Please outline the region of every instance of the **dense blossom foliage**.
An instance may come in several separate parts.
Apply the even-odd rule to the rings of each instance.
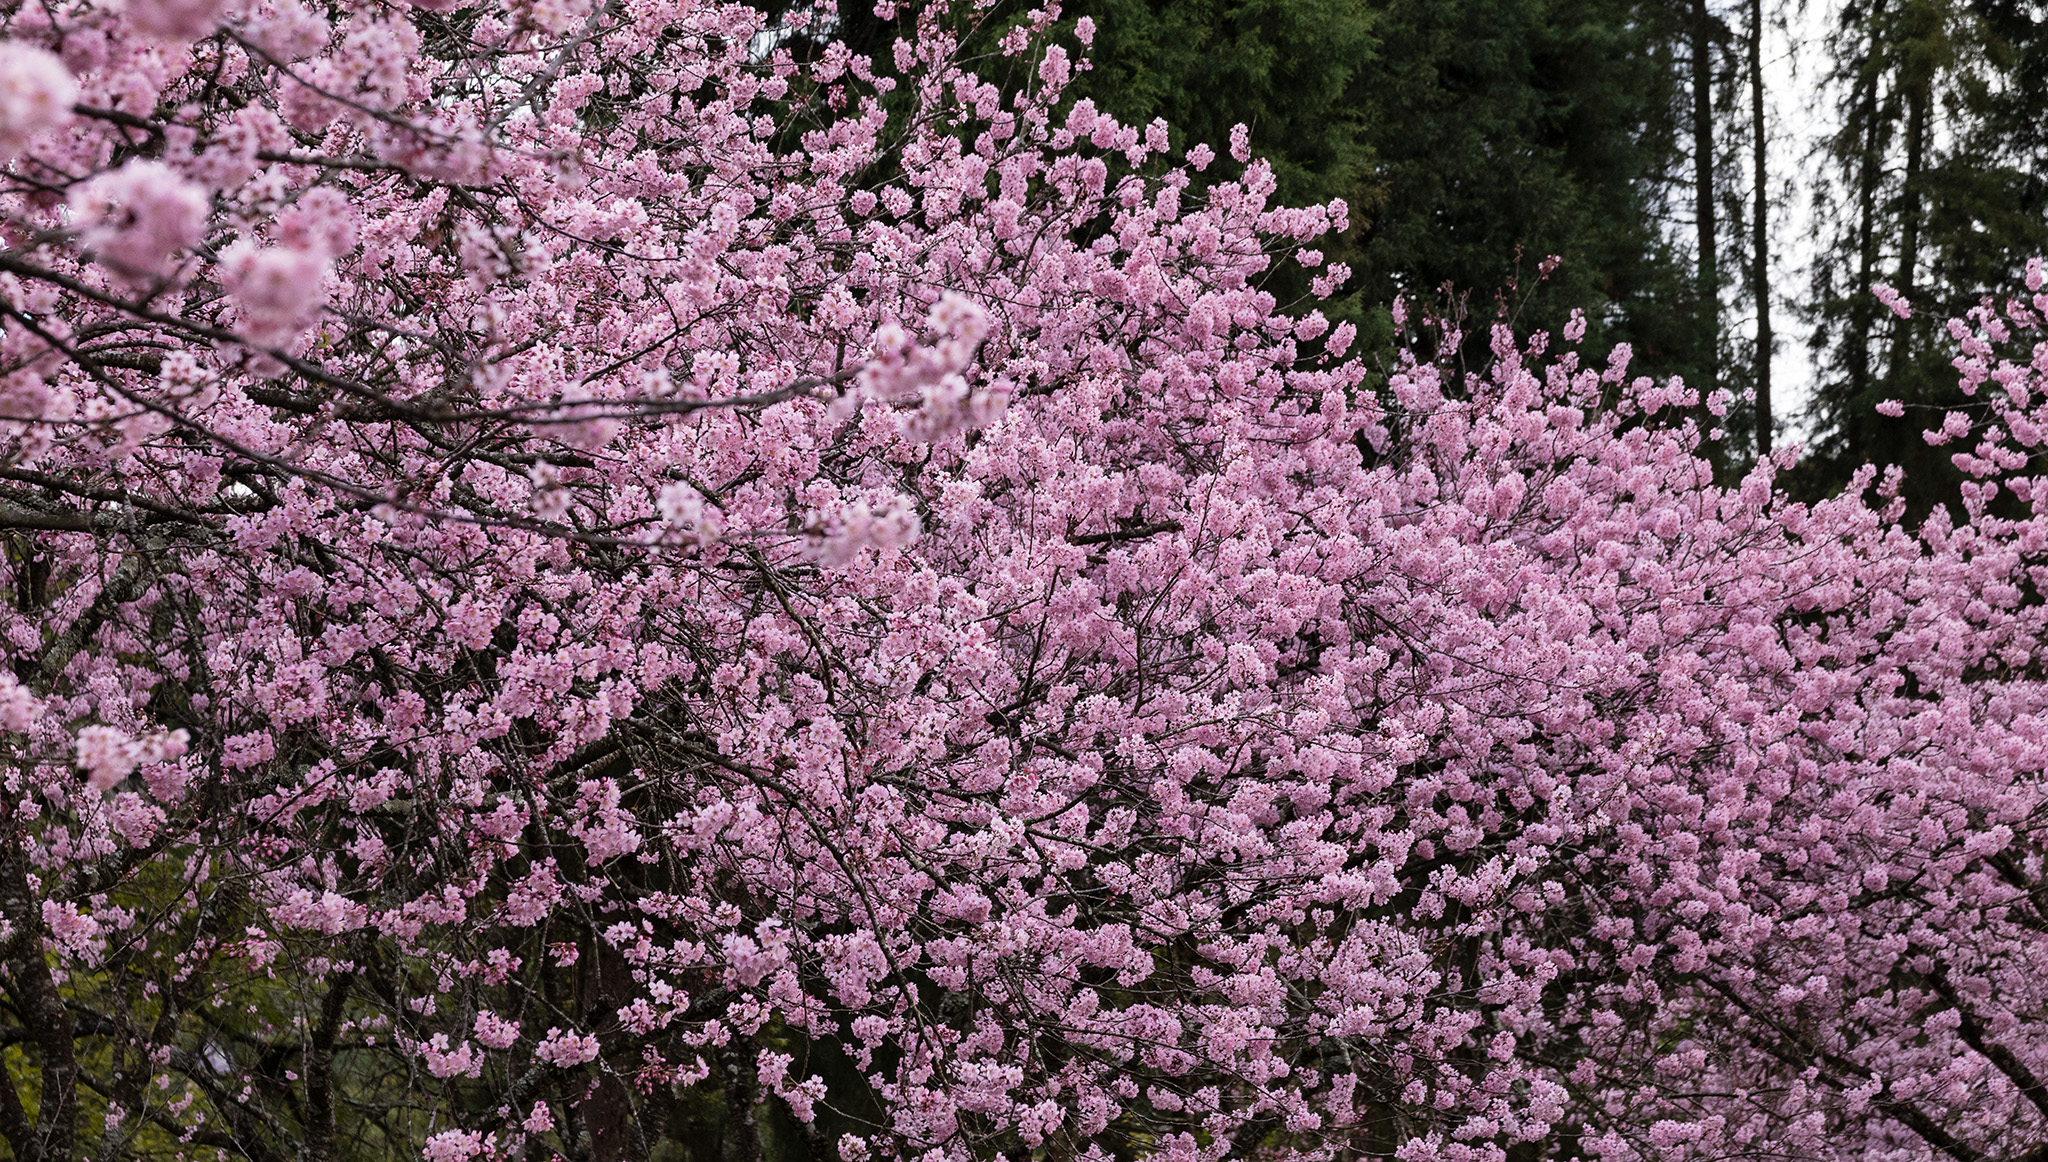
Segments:
[[[712,1117],[733,1156],[758,1154],[768,1118],[830,1158],[1604,1157],[2035,1158],[2048,1140],[2042,605],[2048,357],[2000,362],[2040,327],[2048,296],[1956,324],[1960,370],[1986,402],[1930,434],[1968,446],[1962,516],[1902,531],[1882,483],[1809,508],[1773,495],[1775,462],[1716,487],[1684,385],[1630,378],[1626,348],[1595,359],[1498,330],[1483,374],[1420,358],[1375,371],[1347,353],[1354,332],[1259,289],[1266,271],[1297,262],[1326,296],[1346,278],[1313,249],[1345,207],[1271,208],[1272,173],[1236,140],[1168,157],[1165,126],[1123,126],[1060,94],[1077,66],[1042,10],[997,33],[992,59],[961,63],[975,9],[930,7],[887,62],[832,52],[799,66],[749,8],[671,0],[303,4],[300,0],[137,0],[0,7],[0,523],[8,537],[0,926],[6,960],[0,1135],[20,1162],[86,1158],[666,1158]]]

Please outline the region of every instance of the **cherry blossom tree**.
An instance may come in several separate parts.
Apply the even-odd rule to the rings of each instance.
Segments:
[[[2048,1013],[2039,976],[2048,888],[2044,867],[2042,552],[2048,496],[2041,474],[2048,273],[2037,260],[2028,267],[2025,294],[1949,323],[1962,390],[1974,408],[1927,418],[1927,443],[1962,447],[1953,460],[1971,482],[1911,538],[1893,523],[1902,507],[1777,505],[1772,517],[1801,555],[1724,591],[1722,648],[1653,675],[1680,698],[1652,730],[1670,758],[1617,750],[1577,869],[1605,868],[1602,893],[1573,910],[1586,935],[1568,948],[1586,985],[1557,1010],[1549,1055],[1577,1086],[1589,1146],[1604,1155],[1706,1157],[1768,1153],[1857,1158],[2036,1159],[2048,1157]],[[1876,489],[1880,502],[1896,496],[1901,476],[1890,469]],[[1912,307],[1882,285],[1876,295],[1901,316]]]
[[[1775,495],[1770,461],[1733,489],[1715,486],[1687,388],[1628,376],[1629,355],[1498,330],[1483,372],[1432,358],[1455,334],[1382,368],[1350,353],[1354,330],[1260,289],[1286,263],[1327,296],[1348,276],[1314,249],[1346,207],[1273,208],[1271,172],[1234,136],[1224,157],[1061,97],[1086,48],[1051,34],[1059,13],[934,4],[885,62],[833,50],[798,64],[752,9],[684,0],[354,3],[137,0],[0,7],[0,498],[13,602],[5,614],[0,1135],[16,1159],[675,1158],[715,1137],[730,1157],[975,1158],[2036,1157],[2045,1143],[2039,556],[2048,537],[2033,471],[2048,361],[1997,363],[2048,314],[2044,298],[1958,325],[1965,379],[2003,394],[1934,434],[1977,441],[1961,518],[1904,531],[1880,484],[1807,508]]]

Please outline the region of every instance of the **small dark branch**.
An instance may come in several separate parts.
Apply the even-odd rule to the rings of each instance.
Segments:
[[[1783,1043],[1770,1038],[1759,1038],[1759,1047],[1794,1068],[1804,1069],[1819,1061],[1838,1073],[1868,1081],[1873,1075],[1868,1067],[1824,1050],[1793,1028],[1744,999],[1732,987],[1708,974],[1696,978],[1744,1011],[1747,1015],[1785,1039]],[[1929,1146],[1957,1162],[1987,1162],[1985,1154],[1955,1138],[1911,1101],[1890,1097],[1888,1085],[1872,1105],[1919,1136]],[[1840,1088],[1839,1078],[1828,1078],[1830,1085]]]
[[[80,104],[73,107],[73,113],[80,116],[109,122],[156,137],[163,136],[163,127],[152,121],[129,112]]]
[[[1912,1103],[1900,1101],[1878,1100],[1873,1105],[1911,1130],[1930,1146],[1958,1162],[1986,1162],[1986,1155],[1955,1138]]]
[[[0,499],[0,529],[75,532],[102,532],[115,531],[119,526],[117,520],[107,517],[97,517],[74,513],[40,511]]]
[[[410,175],[402,166],[370,158],[347,158],[298,154],[266,150],[261,150],[256,154],[259,159],[267,162],[333,169],[341,169],[378,172],[389,172]]]
[[[92,362],[102,366],[143,372],[152,375],[161,374],[163,357],[159,354],[129,350],[112,350],[79,348],[78,353],[81,361],[89,357]]]
[[[1958,1030],[1960,1036],[1972,1049],[1992,1062],[2044,1116],[2048,1116],[2048,1087],[2006,1046],[1988,1038],[1983,1024],[1949,981],[1945,967],[1937,965],[1928,978],[1936,994],[1957,1013],[1960,1019]]]
[[[1182,523],[1175,521],[1163,521],[1107,532],[1070,535],[1067,539],[1069,543],[1078,546],[1088,546],[1139,540],[1159,534],[1183,531]]]
[[[22,483],[100,503],[130,505],[167,520],[193,524],[207,524],[204,515],[159,501],[147,495],[126,489],[118,490],[90,487],[50,474],[23,469],[0,467],[0,479]],[[0,497],[0,504],[6,503],[6,497]]]
[[[287,1162],[286,1158],[264,1137],[266,1130],[283,1137],[288,1128],[262,1109],[238,1098],[228,1087],[235,1078],[214,1071],[208,1064],[190,1052],[179,1050],[172,1053],[170,1064],[197,1086],[226,1122],[226,1143],[248,1162]]]

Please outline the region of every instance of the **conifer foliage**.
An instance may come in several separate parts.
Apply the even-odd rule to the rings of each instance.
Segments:
[[[1584,352],[1586,319],[1523,341],[1499,327],[1483,375],[1415,356],[1371,388],[1350,325],[1279,308],[1259,280],[1287,269],[1328,298],[1347,275],[1317,251],[1347,206],[1282,207],[1244,132],[1174,150],[1166,124],[1124,125],[1065,92],[1093,30],[1048,9],[995,28],[971,5],[904,8],[913,29],[878,60],[831,47],[801,64],[752,8],[674,0],[302,4],[301,0],[86,1],[7,8],[0,57],[0,514],[10,569],[0,690],[0,1136],[14,1159],[743,1159],[1728,1157],[2025,1158],[2047,1143],[2042,639],[2044,365],[2000,361],[2038,334],[2048,295],[1951,325],[1971,399],[1935,433],[1962,448],[1963,518],[1902,532],[1890,479],[1808,508],[1773,492],[1774,460],[1719,488],[1692,417],[1731,401],[1629,373],[1630,351]],[[1403,318],[1421,352],[1468,347],[1442,324]]]
[[[1813,265],[1813,290],[1805,303],[1821,373],[1812,409],[1816,435],[1805,488],[1835,487],[1863,463],[1904,465],[1912,511],[1951,502],[1961,475],[1918,432],[1966,400],[1958,393],[1941,319],[2020,292],[2026,260],[2048,248],[2048,161],[2038,134],[2048,90],[2039,81],[2048,50],[2048,23],[2038,8],[1989,2],[1871,0],[1842,6],[1828,46],[1836,100],[1816,192],[1827,241]],[[1905,319],[1883,309],[1868,291],[1881,282],[1923,307],[1920,316]],[[1899,424],[1874,414],[1875,403],[1899,399],[1919,422]]]

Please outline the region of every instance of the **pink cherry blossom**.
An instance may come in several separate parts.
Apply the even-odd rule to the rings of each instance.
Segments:
[[[572,1067],[595,1059],[599,1051],[596,1039],[588,1034],[565,1033],[557,1028],[551,1028],[535,1050],[535,1055],[538,1059],[562,1068]]]
[[[217,25],[224,7],[224,0],[128,0],[124,16],[145,34],[170,40],[193,40],[209,34]]]
[[[520,1036],[519,1022],[507,1020],[494,1013],[480,1011],[475,1020],[475,1033],[478,1041],[488,1048],[502,1050],[510,1047]]]
[[[457,1130],[447,1130],[433,1135],[427,1139],[423,1151],[424,1157],[430,1162],[464,1162],[485,1152],[484,1136],[476,1132]]]
[[[87,726],[80,731],[77,743],[77,761],[88,773],[88,784],[96,791],[108,790],[128,776],[140,763],[139,747],[121,731],[107,726]]]
[[[459,1075],[476,1076],[480,1074],[482,1063],[481,1058],[472,1045],[465,1041],[451,1048],[447,1034],[436,1034],[430,1044],[422,1047],[421,1053],[430,1073],[438,1079]]]
[[[164,274],[167,261],[177,252],[195,246],[205,234],[209,206],[205,190],[159,162],[131,161],[120,168],[79,187],[72,206],[84,230],[84,242],[108,268],[130,278],[149,278]]]
[[[9,40],[0,42],[0,162],[29,146],[35,136],[68,123],[80,91],[76,81],[58,58],[38,47]]]
[[[1876,283],[1870,288],[1871,294],[1897,317],[1902,319],[1911,318],[1912,306],[1898,291],[1884,283]]]
[[[223,255],[224,279],[240,310],[240,331],[263,347],[281,345],[311,320],[325,298],[326,259],[316,251],[293,247],[254,247],[242,242]]]

